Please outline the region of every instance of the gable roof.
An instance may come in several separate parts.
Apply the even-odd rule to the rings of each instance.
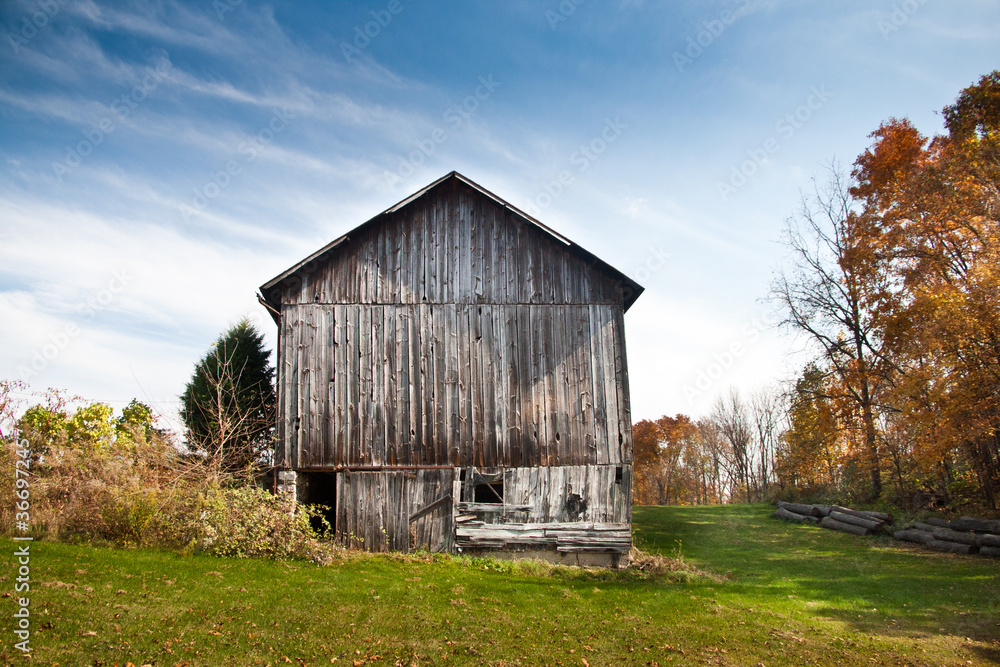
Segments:
[[[493,201],[564,246],[588,263],[603,271],[622,283],[626,296],[623,308],[626,312],[645,289],[625,274],[521,210],[456,171],[452,171],[329,243],[261,286],[258,299],[272,314],[272,318],[276,320],[281,304],[272,301],[273,288],[306,267],[313,266],[322,258],[347,241],[361,230],[378,222],[428,194],[440,186],[453,180],[460,182]]]

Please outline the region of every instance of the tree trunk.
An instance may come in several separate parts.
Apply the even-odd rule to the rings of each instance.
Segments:
[[[959,554],[973,554],[978,553],[978,547],[971,545],[948,541],[934,539],[926,543],[927,547],[934,550]]]
[[[907,541],[922,544],[926,544],[935,538],[932,533],[926,531],[913,529],[895,531],[893,534],[894,539],[902,541]]]
[[[823,516],[829,515],[832,512],[837,512],[865,519],[880,521],[884,523],[892,523],[893,519],[893,515],[884,513],[871,511],[856,511],[852,509],[835,505],[819,505],[818,508]]]
[[[865,536],[870,535],[871,531],[864,527],[835,520],[830,517],[824,517],[821,521],[821,525],[826,528],[861,536]]]
[[[798,523],[817,523],[820,521],[817,517],[810,515],[804,515],[789,510],[783,507],[779,507],[774,513],[772,517]]]
[[[995,493],[993,487],[993,478],[995,474],[992,458],[989,448],[986,442],[981,440],[976,448],[978,456],[974,457],[978,460],[977,470],[983,492],[983,496],[986,503],[989,508],[995,510],[997,509]]]
[[[874,532],[879,532],[886,524],[882,521],[859,517],[853,514],[848,514],[836,511],[830,513],[829,518],[836,521],[862,527]]]
[[[869,460],[872,489],[872,500],[880,498],[882,493],[882,486],[877,444],[877,440],[868,381],[865,377],[862,382],[863,415],[865,436],[865,445]]]
[[[791,503],[783,501],[778,501],[777,504],[778,507],[795,513],[801,515],[806,515],[819,517],[823,516],[820,511],[816,506],[812,505],[796,503]]]
[[[935,539],[939,540],[964,544],[978,547],[981,543],[979,537],[970,532],[961,532],[953,530],[949,528],[943,528],[921,523],[917,523],[913,526],[919,530],[923,530],[931,532]]]
[[[958,519],[951,520],[948,526],[954,530],[963,531],[975,531],[987,533],[995,533],[1000,534],[1000,521],[979,519],[973,517],[963,516]]]

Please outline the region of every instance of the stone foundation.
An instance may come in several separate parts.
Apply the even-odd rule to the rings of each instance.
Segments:
[[[278,494],[288,493],[297,500],[298,496],[297,473],[291,470],[282,470],[277,473],[278,477],[277,490]]]

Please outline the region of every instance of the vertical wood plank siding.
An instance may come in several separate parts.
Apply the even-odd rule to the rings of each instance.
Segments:
[[[337,474],[336,537],[341,544],[373,551],[405,551],[421,548],[431,551],[449,552],[454,550],[453,509],[448,497],[452,493],[453,473],[452,469],[426,469],[417,471],[381,472],[343,472]],[[411,516],[442,499],[449,500],[433,510],[411,521]]]
[[[582,522],[618,524],[631,522],[631,466],[621,466],[621,481],[616,481],[619,466],[597,466],[566,466],[542,468],[515,468],[507,471],[504,478],[505,502],[512,505],[527,505],[532,507],[524,523]],[[583,510],[576,513],[571,512],[567,501],[574,494],[580,497],[585,506]]]
[[[471,304],[623,304],[623,286],[606,272],[598,270],[565,244],[459,183],[444,187],[362,228],[323,260],[280,285],[282,305],[315,303],[416,304],[466,303]]]
[[[358,465],[544,466],[629,463],[632,452],[624,346],[622,285],[557,240],[462,183],[448,184],[363,228],[300,277],[283,284],[279,350],[279,464],[297,469]]]
[[[383,306],[315,304],[283,308],[281,333],[280,420],[284,425],[285,466],[296,468],[396,465],[443,465],[488,467],[553,466],[630,463],[629,417],[623,365],[620,306],[397,305]],[[420,339],[416,354],[406,354],[414,335]],[[509,335],[517,331],[516,345],[495,333]]]

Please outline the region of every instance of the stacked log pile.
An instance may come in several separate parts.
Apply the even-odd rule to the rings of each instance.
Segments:
[[[975,554],[1000,558],[1000,521],[985,520],[972,517],[962,517],[950,521],[934,518],[928,519],[924,522],[917,522],[902,530],[896,531],[893,535],[895,539],[917,543],[934,550],[962,554]]]
[[[877,512],[859,511],[835,505],[823,505],[792,503],[779,501],[774,517],[798,523],[813,523],[829,529],[862,536],[866,536],[883,530],[887,525],[891,524],[893,519],[891,515]]]
[[[822,505],[779,502],[773,517],[797,523],[813,523],[829,529],[862,536],[888,531],[897,540],[913,542],[938,551],[961,554],[977,554],[991,557],[1000,558],[1000,521],[988,520],[965,516],[949,521],[932,517],[923,522],[917,522],[893,532],[889,528],[893,522],[892,514],[868,511],[858,511],[835,505]]]

